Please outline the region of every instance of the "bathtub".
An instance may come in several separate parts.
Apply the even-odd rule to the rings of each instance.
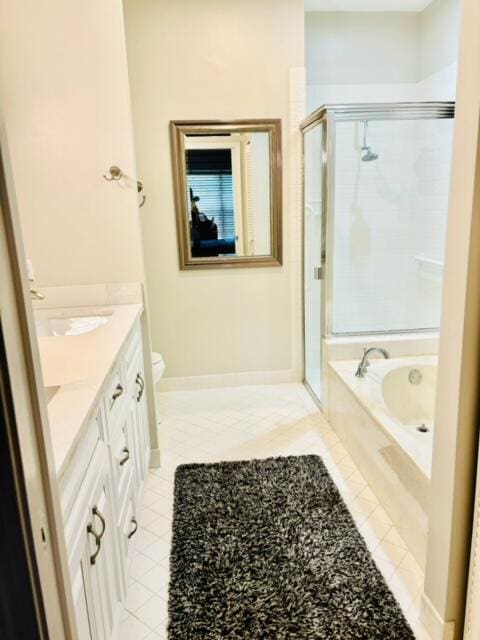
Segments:
[[[424,566],[426,544],[428,500],[434,425],[434,414],[437,360],[436,356],[410,356],[387,359],[372,357],[365,378],[356,378],[355,373],[360,360],[340,360],[328,363],[328,416],[329,420],[370,485],[379,498],[419,563]]]
[[[365,378],[357,378],[355,374],[359,361],[335,361],[331,366],[363,407],[415,462],[426,476],[430,477],[433,438],[437,360],[436,355],[422,357],[406,357],[386,359],[371,358]]]

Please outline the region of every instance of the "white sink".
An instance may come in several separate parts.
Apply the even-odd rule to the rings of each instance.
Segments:
[[[70,317],[56,317],[37,319],[36,324],[37,335],[40,337],[51,336],[77,336],[89,333],[108,323],[109,319],[108,315],[94,315]]]

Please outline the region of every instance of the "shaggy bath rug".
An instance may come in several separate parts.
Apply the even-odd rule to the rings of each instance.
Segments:
[[[172,550],[170,562],[171,574],[169,589],[169,640],[413,640],[414,636],[372,558],[322,460],[314,455],[214,464],[192,464],[179,466],[176,471]]]

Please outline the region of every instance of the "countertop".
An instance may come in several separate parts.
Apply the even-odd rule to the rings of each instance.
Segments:
[[[70,317],[89,315],[108,315],[108,323],[86,334],[75,336],[45,336],[38,339],[44,382],[45,387],[60,387],[47,404],[49,418],[52,444],[57,476],[61,476],[71,458],[89,420],[91,412],[100,396],[103,385],[131,329],[143,310],[141,303],[109,306],[53,309],[36,312],[36,319]]]

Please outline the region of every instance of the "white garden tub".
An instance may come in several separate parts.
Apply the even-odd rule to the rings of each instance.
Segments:
[[[422,357],[407,357],[386,359],[370,358],[370,365],[364,378],[357,378],[355,374],[359,361],[338,361],[329,364],[351,391],[359,402],[366,410],[401,447],[421,469],[426,476],[430,477],[433,434],[437,361],[436,355]]]
[[[420,564],[424,565],[426,542],[428,503],[432,450],[437,360],[436,356],[410,356],[387,359],[372,357],[365,378],[357,378],[355,374],[360,358],[356,360],[342,360],[329,363],[328,390],[328,414],[329,420],[370,485],[379,498]]]

